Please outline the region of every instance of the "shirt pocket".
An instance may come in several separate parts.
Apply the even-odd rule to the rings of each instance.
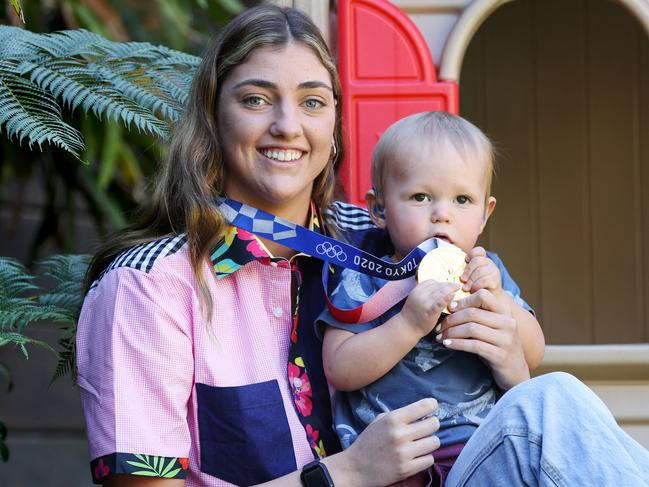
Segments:
[[[236,485],[247,486],[265,482],[296,470],[297,468],[290,429],[278,383],[275,379],[265,382],[233,387],[217,387],[196,383],[198,410],[198,416],[201,456],[201,471]]]

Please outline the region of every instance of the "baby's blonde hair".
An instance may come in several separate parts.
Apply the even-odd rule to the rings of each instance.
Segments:
[[[384,186],[384,181],[389,164],[397,163],[403,159],[402,147],[407,144],[416,144],[423,148],[433,148],[442,142],[449,142],[466,162],[478,161],[484,164],[486,170],[485,179],[486,186],[485,199],[490,196],[492,178],[494,171],[494,160],[495,156],[493,144],[485,134],[477,127],[462,117],[442,111],[432,111],[419,113],[405,117],[392,124],[381,137],[373,152],[372,161],[372,180],[374,192],[377,197],[382,198]]]

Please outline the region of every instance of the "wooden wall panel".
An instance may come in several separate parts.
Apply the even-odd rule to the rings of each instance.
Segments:
[[[501,6],[483,25],[469,47],[460,82],[461,113],[479,124],[500,146],[500,173],[493,188],[499,204],[483,241],[500,254],[523,291],[523,295],[538,310],[549,343],[613,343],[649,341],[649,251],[649,40],[634,18],[616,2],[601,0],[522,0]]]
[[[589,342],[592,338],[590,305],[589,236],[590,209],[588,204],[587,159],[586,129],[588,113],[587,99],[583,89],[585,82],[585,51],[582,1],[547,0],[541,5],[534,1],[536,41],[535,51],[529,54],[536,60],[536,77],[538,153],[538,171],[540,227],[539,231],[543,312],[542,321],[548,336],[553,337],[553,343],[570,343]]]
[[[639,95],[638,113],[639,127],[638,131],[640,162],[640,175],[642,198],[642,215],[641,219],[642,237],[642,247],[641,256],[643,265],[641,266],[643,279],[642,286],[642,292],[644,331],[643,341],[649,342],[649,61],[649,44],[647,36],[643,30],[637,29],[636,35],[638,40],[638,77],[637,88]]]
[[[641,289],[637,287],[640,269],[635,266],[640,254],[638,234],[641,230],[636,224],[636,217],[640,211],[640,199],[634,167],[637,163],[635,132],[637,101],[634,88],[637,75],[633,67],[635,59],[635,22],[619,5],[599,0],[589,0],[587,7],[589,52],[588,87],[590,102],[589,147],[592,220],[593,323],[596,343],[622,343],[642,340],[642,317],[638,310],[641,303]]]
[[[484,110],[482,120],[475,120],[493,140],[499,153],[497,164],[497,173],[492,190],[498,201],[495,212],[487,226],[481,242],[488,248],[506,257],[505,264],[523,290],[524,297],[531,302],[540,302],[538,281],[537,216],[536,201],[534,137],[534,97],[531,88],[534,84],[533,64],[528,54],[533,42],[530,26],[531,13],[529,2],[516,2],[502,14],[487,20],[488,25],[484,32],[483,61],[484,71],[482,76],[483,90],[481,100]],[[504,48],[508,50],[509,58],[504,58],[500,53]],[[463,73],[462,79],[469,82]],[[500,190],[508,187],[506,193]]]

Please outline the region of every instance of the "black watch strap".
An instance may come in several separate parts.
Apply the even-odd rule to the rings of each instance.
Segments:
[[[300,477],[302,483],[304,487],[335,487],[331,477],[326,466],[318,460],[314,460],[303,467]]]

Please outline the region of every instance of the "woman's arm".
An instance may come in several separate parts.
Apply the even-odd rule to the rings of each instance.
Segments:
[[[328,380],[337,390],[346,391],[359,389],[380,378],[399,362],[415,345],[421,338],[431,332],[444,308],[450,303],[457,285],[437,282],[431,280],[420,284],[414,288],[401,311],[381,325],[370,330],[355,334],[345,330],[327,327],[323,344],[323,365]]]
[[[503,293],[502,299],[508,302],[512,315],[517,325],[517,332],[520,338],[525,358],[530,371],[539,366],[544,357],[545,345],[545,340],[543,332],[539,323],[534,315],[519,304],[507,293]]]
[[[488,257],[484,247],[475,247],[467,253],[469,261],[466,268],[460,279],[464,282],[463,289],[474,293],[481,289],[485,289],[491,292],[509,308],[517,326],[517,333],[521,341],[526,361],[529,369],[533,370],[540,364],[544,356],[545,342],[544,336],[540,325],[533,314],[522,306],[507,292],[503,288],[503,277],[500,270],[494,261]],[[513,281],[504,268],[504,264],[500,263],[508,279],[513,285]]]

